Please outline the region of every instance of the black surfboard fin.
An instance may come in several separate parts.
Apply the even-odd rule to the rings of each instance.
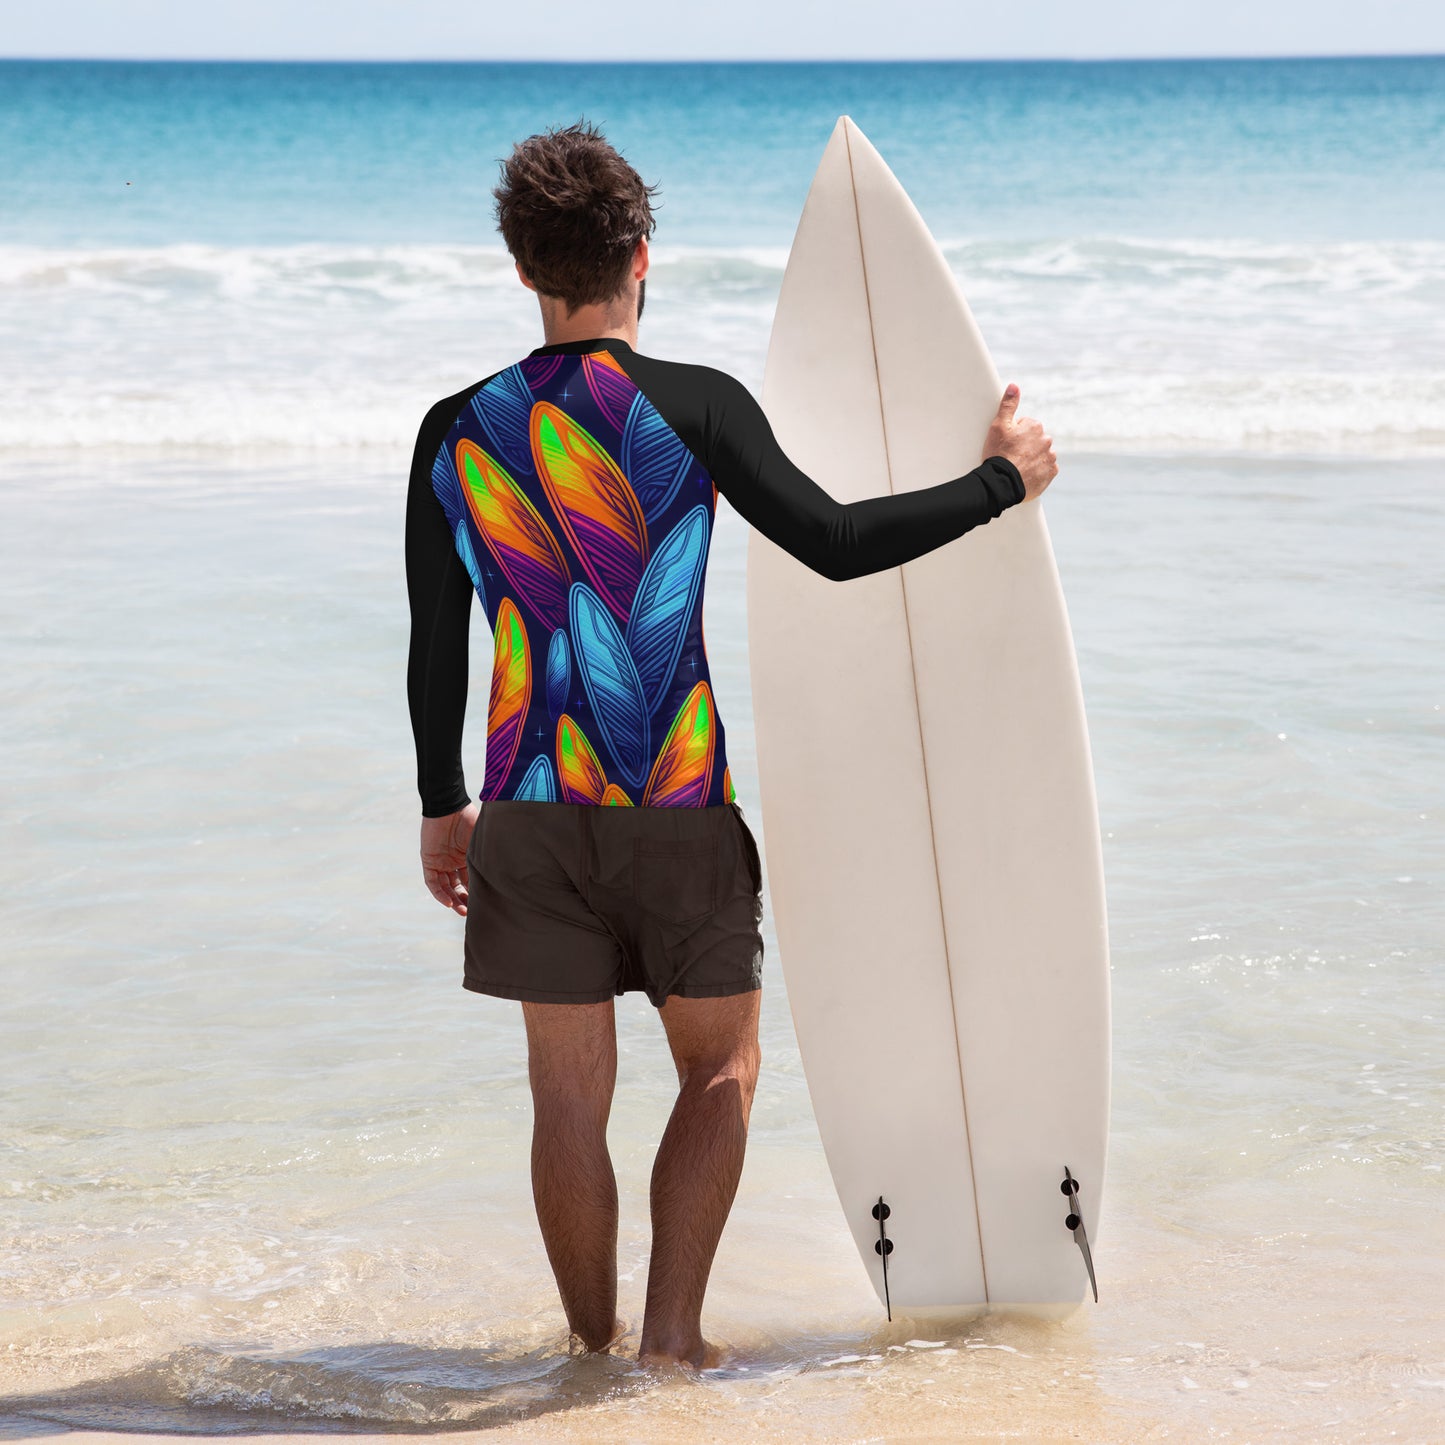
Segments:
[[[885,1299],[888,1320],[891,1322],[891,1304],[888,1279],[888,1257],[894,1247],[893,1241],[888,1238],[884,1226],[884,1221],[889,1217],[891,1210],[881,1195],[871,1211],[872,1216],[879,1221],[879,1240],[874,1244],[875,1250],[882,1258]]]
[[[1070,1211],[1065,1220],[1065,1226],[1071,1230],[1074,1240],[1081,1250],[1093,1293],[1094,1302],[1098,1302],[1098,1293],[1090,1247],[1077,1199],[1080,1184],[1071,1174],[1069,1168],[1064,1165],[1064,1179],[1060,1185],[1061,1192],[1070,1199]]]

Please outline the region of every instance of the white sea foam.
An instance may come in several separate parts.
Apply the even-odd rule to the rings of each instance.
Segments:
[[[388,450],[403,457],[426,405],[522,355],[540,340],[534,307],[501,247],[451,245],[310,245],[233,247],[184,244],[148,248],[58,249],[0,246],[0,449]],[[1437,342],[1445,306],[1445,245],[1427,242],[1303,244],[1097,236],[1026,242],[952,240],[944,247],[1002,373],[1023,386],[1023,412],[1045,418],[1062,457],[1074,453],[1445,456],[1445,373]],[[655,249],[642,349],[729,368],[758,390],[771,315],[787,258],[785,248],[673,246]]]

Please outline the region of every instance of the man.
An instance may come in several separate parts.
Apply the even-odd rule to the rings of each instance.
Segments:
[[[756,843],[736,801],[702,636],[703,580],[718,496],[810,568],[839,581],[899,566],[1040,493],[1058,472],[1051,441],[1037,421],[1016,417],[1017,388],[1007,388],[976,469],[935,486],[842,505],[788,461],[752,394],[722,370],[649,357],[636,351],[654,221],[649,188],[595,129],[582,122],[524,140],[505,163],[496,196],[500,227],[522,284],[538,295],[545,341],[525,358],[432,407],[421,426],[410,474],[405,556],[412,624],[407,686],[417,752],[423,874],[434,898],[466,919],[464,988],[522,1003],[533,1101],[532,1180],[539,1225],[571,1330],[589,1351],[606,1352],[627,1330],[616,1316],[617,1188],[605,1137],[616,1072],[615,995],[641,989],[660,1012],[681,1088],[656,1156],[651,1182],[652,1246],[638,1361],[711,1368],[722,1353],[701,1335],[700,1314],[711,1263],[738,1185],[759,1064],[762,880]],[[460,749],[467,692],[468,630],[472,597],[479,597],[494,634],[485,782],[477,805],[464,785]]]

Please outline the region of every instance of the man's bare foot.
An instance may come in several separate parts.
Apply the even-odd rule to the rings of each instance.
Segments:
[[[639,1353],[638,1364],[645,1366],[678,1365],[703,1370],[716,1368],[726,1359],[730,1357],[730,1352],[722,1347],[700,1338],[694,1348],[674,1353],[660,1349],[654,1349]]]

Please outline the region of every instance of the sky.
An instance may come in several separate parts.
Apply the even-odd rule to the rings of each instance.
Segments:
[[[728,0],[705,6],[658,0],[550,5],[541,0],[168,0],[0,0],[0,56],[42,58],[428,60],[1094,59],[1231,56],[1445,54],[1445,4],[1413,0],[1220,0],[1178,7],[1163,0],[992,0]]]

